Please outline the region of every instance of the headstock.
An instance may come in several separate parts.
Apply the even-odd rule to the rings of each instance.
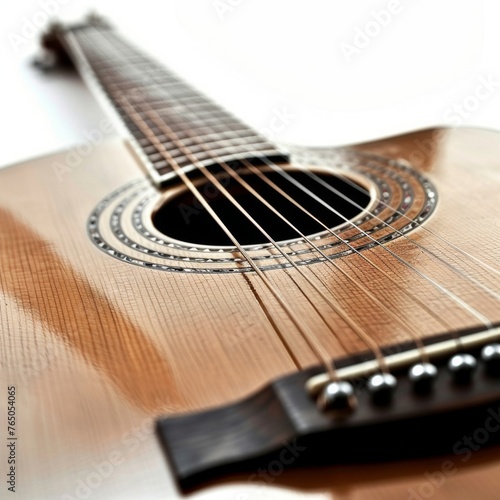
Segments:
[[[74,66],[66,49],[64,41],[64,35],[72,31],[90,28],[100,28],[107,29],[111,28],[110,24],[101,16],[95,13],[90,13],[82,23],[68,25],[58,21],[52,22],[46,32],[41,35],[41,54],[35,59],[34,64],[41,69],[45,70],[49,70],[55,67],[67,67]]]

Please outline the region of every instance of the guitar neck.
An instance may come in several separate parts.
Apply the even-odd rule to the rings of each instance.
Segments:
[[[163,187],[176,178],[174,170],[179,167],[189,174],[195,173],[200,167],[210,167],[221,162],[237,162],[242,159],[247,159],[258,165],[267,161],[288,161],[286,153],[185,83],[165,68],[119,37],[110,27],[100,24],[80,26],[61,33],[62,41],[71,59],[92,89],[107,101],[122,125],[122,130],[127,134],[147,173],[156,186]]]

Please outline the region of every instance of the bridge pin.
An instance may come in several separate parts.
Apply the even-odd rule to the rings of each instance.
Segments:
[[[357,399],[352,384],[345,381],[334,381],[329,383],[325,386],[318,399],[318,406],[323,411],[332,411],[344,413],[349,412],[354,410],[357,404]]]
[[[414,391],[417,393],[426,393],[430,392],[435,381],[437,377],[438,371],[436,366],[430,363],[418,363],[411,367],[408,375],[410,380],[413,384]]]
[[[370,378],[367,385],[368,389],[372,395],[374,403],[379,405],[388,404],[391,400],[395,389],[397,385],[397,379],[391,373],[377,373]]]
[[[455,382],[459,384],[466,384],[470,382],[473,374],[477,366],[477,361],[475,357],[469,354],[465,353],[453,355],[448,364],[448,368],[450,372],[451,372]]]
[[[491,376],[500,376],[500,344],[496,343],[487,345],[482,349],[481,356],[481,360],[484,362],[485,366],[486,373]]]

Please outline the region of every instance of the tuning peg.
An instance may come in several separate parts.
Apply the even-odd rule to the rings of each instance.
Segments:
[[[57,67],[57,58],[55,53],[51,51],[47,50],[42,50],[33,58],[32,64],[37,68],[43,71],[48,71],[56,67]]]

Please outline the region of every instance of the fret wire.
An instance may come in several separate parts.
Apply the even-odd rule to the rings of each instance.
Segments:
[[[323,365],[330,376],[331,380],[338,380],[336,373],[336,369],[327,352],[321,344],[310,328],[290,306],[277,287],[276,288],[230,231],[216,212],[194,184],[179,167],[179,165],[166,149],[162,148],[156,141],[155,135],[151,133],[146,123],[142,121],[141,117],[135,113],[135,108],[128,102],[131,109],[130,114],[134,114],[140,119],[136,121],[142,128],[145,135],[149,135],[151,139],[157,146],[167,160],[172,161],[176,172],[178,173],[184,183],[198,200],[210,214],[215,221],[237,248],[242,256],[262,280],[287,314],[298,330],[308,345]],[[281,334],[281,330],[275,329],[280,337],[284,345],[288,347],[286,336]],[[299,271],[306,279],[308,278],[299,267]],[[299,286],[299,290],[308,298],[306,294]],[[293,282],[297,284],[294,278],[292,277]],[[294,352],[289,349],[290,355]]]
[[[221,193],[250,220],[255,227],[259,229],[266,238],[290,264],[300,275],[307,283],[313,287],[327,304],[353,329],[356,334],[360,336],[371,350],[378,362],[381,371],[386,373],[385,358],[380,348],[366,331],[350,318],[348,314],[317,285],[312,278],[307,275],[293,260],[288,254],[284,252],[281,248],[253,217],[241,206],[212,173],[202,169],[203,175],[218,188]],[[326,318],[316,307],[304,290],[300,286],[298,282],[292,277],[293,282],[297,285],[306,298],[315,308],[318,314],[342,346],[343,345],[341,337],[336,334],[336,328],[332,327]],[[175,133],[163,122],[162,126],[166,128],[168,133],[173,135],[180,148],[186,149]],[[133,114],[142,120],[138,112],[133,108]],[[199,169],[200,166],[197,158],[192,158]],[[224,164],[223,160],[219,158],[218,163]],[[186,150],[186,155],[189,156],[190,152]],[[158,115],[155,115],[160,121],[162,120]],[[143,120],[144,125],[148,126]]]
[[[152,143],[132,122],[120,103],[120,98],[117,93],[131,95],[136,91],[142,100],[155,108],[164,120],[170,121],[179,114],[183,115],[182,127],[186,127],[201,140],[205,141],[218,155],[226,158],[240,154],[249,157],[264,155],[286,159],[285,153],[269,142],[266,138],[255,132],[235,117],[221,109],[216,103],[205,98],[172,74],[137,51],[131,51],[139,57],[133,57],[134,65],[128,60],[122,61],[125,53],[129,58],[131,52],[104,50],[102,46],[98,47],[88,32],[77,32],[75,38],[82,50],[86,65],[92,70],[94,78],[117,112],[125,126],[133,138],[132,146],[141,151],[141,155],[157,173],[162,169],[162,176],[169,173],[167,166],[163,162],[157,163],[149,157],[153,149],[145,150]],[[151,126],[152,130],[166,146],[173,146],[158,127]],[[191,141],[192,152],[199,155],[203,162],[207,162],[210,158],[205,155],[201,155],[202,151],[196,147],[196,141]],[[105,38],[115,45],[126,46],[117,38],[107,33]],[[188,141],[188,135],[179,130],[179,135]],[[179,161],[184,162],[184,158],[179,155]],[[190,162],[186,160],[186,166],[190,166]],[[156,174],[152,179],[158,181]]]
[[[307,274],[302,271],[287,254],[282,251],[266,232],[244,211],[242,212],[251,219],[253,223],[274,245],[298,272],[321,296],[332,308],[340,314],[342,311],[337,305],[332,302]],[[359,332],[363,333],[362,338],[366,341],[368,346],[371,346],[374,354],[378,361],[379,361],[381,370],[384,371],[384,358],[378,347],[368,334],[363,331],[357,324],[353,322],[351,318],[345,314],[341,314],[341,316],[349,325],[352,328],[361,335]],[[209,179],[230,199],[232,203],[240,207],[230,195],[226,192],[224,187],[220,185],[217,179],[213,177],[207,170],[201,170],[205,176],[210,176]],[[133,115],[135,115],[141,120],[143,125],[148,128],[151,134],[156,135],[153,129],[151,129],[148,122],[144,120],[141,115],[137,112],[135,107],[132,107],[131,103],[127,101],[126,96],[123,96],[125,101],[132,110]],[[155,115],[163,122],[162,128],[164,127],[168,128],[168,135],[172,134],[175,138],[176,142],[179,138],[178,134],[174,130],[170,129],[159,115]],[[337,339],[340,338],[335,333],[331,326],[318,311],[318,312]],[[182,143],[180,143],[187,157],[191,155],[190,150]],[[332,374],[332,369],[330,364],[327,360],[326,366],[330,373],[334,376],[334,371]],[[309,342],[310,336],[307,334],[303,336],[308,342],[311,347],[315,345]],[[199,168],[197,156],[190,159],[195,162]],[[161,152],[165,156],[170,155],[170,153],[165,150]],[[260,276],[260,271],[258,267],[252,266]],[[305,296],[309,300],[307,295],[299,286],[299,288]],[[243,250],[237,242],[236,243],[241,253]],[[218,217],[214,212],[213,217],[218,221]],[[136,124],[143,130],[143,126],[139,123]],[[188,179],[185,179],[186,184],[190,185]],[[134,119],[137,123],[137,118],[133,118]],[[192,193],[196,195],[198,193],[194,192]],[[200,200],[203,204],[203,201],[200,197]],[[253,264],[248,258],[250,264]],[[209,209],[208,204],[206,209]],[[291,279],[295,282],[295,279]],[[306,333],[305,329],[303,333]]]
[[[192,92],[193,96],[194,96],[199,100],[197,101],[202,103],[206,106],[213,109],[221,115],[227,115],[227,113],[220,112],[222,111],[214,105],[207,101],[206,99],[200,98],[199,94],[196,94]],[[185,85],[181,82],[176,82],[173,86],[178,86],[183,88],[184,89],[185,89]],[[150,87],[153,85],[149,84],[145,87]],[[167,87],[168,85],[168,81],[166,85]],[[189,99],[186,100],[189,102]],[[155,86],[157,86],[156,83]]]
[[[450,293],[450,297],[451,296],[453,295],[453,299],[454,297],[456,301],[459,298],[457,297]],[[477,318],[480,319],[481,319],[481,318],[479,314],[476,314]],[[488,320],[487,319],[487,318],[485,318],[486,320],[486,324]]]
[[[196,93],[181,80],[175,77],[169,72],[162,67],[156,66],[161,68],[162,76],[167,75],[174,81],[174,85],[180,86],[183,90],[189,90],[193,95],[207,103],[207,104],[211,104],[209,100],[205,98],[198,93]],[[126,45],[119,38],[113,37],[113,40],[117,41],[121,45]],[[231,116],[230,114],[224,111],[224,115]],[[213,104],[216,109],[221,109],[213,103]],[[160,84],[165,83],[164,79]],[[110,37],[105,37],[108,38]]]
[[[485,324],[488,328],[489,319],[483,317],[475,311],[470,307],[467,307],[467,310],[477,318],[485,322]],[[447,291],[449,296],[454,299],[459,301],[464,307],[466,304],[453,294],[450,292],[446,290]],[[432,283],[434,282],[427,277],[428,280]],[[443,287],[440,286],[440,289],[444,291]],[[418,272],[417,268],[414,270]],[[456,347],[459,347],[458,343]]]

